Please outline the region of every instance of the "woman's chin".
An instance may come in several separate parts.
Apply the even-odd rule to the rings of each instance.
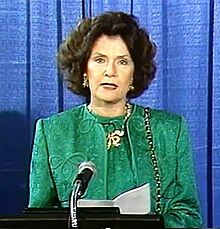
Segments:
[[[112,97],[108,97],[106,96],[98,99],[101,101],[107,103],[115,103],[113,104],[119,103],[125,100],[120,98],[119,98],[111,96]]]

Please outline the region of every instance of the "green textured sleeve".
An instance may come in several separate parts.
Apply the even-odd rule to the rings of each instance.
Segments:
[[[44,131],[44,122],[40,118],[36,125],[36,130],[33,147],[31,163],[30,172],[29,195],[29,203],[28,207],[50,207],[55,206],[56,198],[56,193],[53,182],[49,165],[49,160],[47,144],[46,137]]]
[[[200,209],[198,200],[194,174],[193,167],[192,155],[191,144],[189,138],[188,129],[185,120],[181,118],[180,128],[176,146],[176,151],[178,155],[177,183],[174,198],[168,203],[167,210],[164,216],[165,226],[169,228],[197,228],[201,227],[202,222],[200,214]]]

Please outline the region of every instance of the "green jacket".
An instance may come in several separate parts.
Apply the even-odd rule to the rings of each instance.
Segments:
[[[32,156],[30,176],[30,194],[29,207],[51,207],[58,206],[67,207],[69,203],[69,199],[72,188],[72,183],[78,170],[78,166],[81,162],[88,161],[92,161],[96,165],[97,173],[93,180],[90,183],[84,198],[91,199],[112,199],[121,193],[148,182],[151,189],[152,213],[155,209],[155,204],[156,188],[153,169],[146,136],[144,120],[144,108],[137,105],[133,105],[132,113],[126,123],[126,128],[130,154],[128,157],[129,161],[126,161],[126,157],[120,155],[119,146],[117,154],[112,156],[116,159],[109,159],[110,155],[107,151],[105,137],[106,134],[103,127],[87,109],[85,104],[47,118],[38,120],[37,124]],[[196,191],[191,151],[188,132],[184,119],[179,116],[161,111],[155,110],[151,110],[150,119],[151,127],[161,180],[161,205],[166,227],[201,227],[201,218],[199,212],[199,206]],[[115,176],[114,182],[110,181],[113,176]],[[117,168],[114,167],[114,163],[117,163]]]

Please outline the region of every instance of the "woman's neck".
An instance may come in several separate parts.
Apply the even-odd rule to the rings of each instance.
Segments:
[[[115,103],[117,104],[111,103],[96,104],[92,102],[88,105],[89,110],[90,110],[96,114],[100,116],[107,117],[113,117],[122,116],[126,114],[126,100],[125,102]]]

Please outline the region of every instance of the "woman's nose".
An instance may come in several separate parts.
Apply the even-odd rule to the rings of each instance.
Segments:
[[[104,72],[104,76],[108,77],[112,77],[116,76],[116,69],[114,65],[114,63],[108,63],[108,66],[107,64],[106,68]]]

